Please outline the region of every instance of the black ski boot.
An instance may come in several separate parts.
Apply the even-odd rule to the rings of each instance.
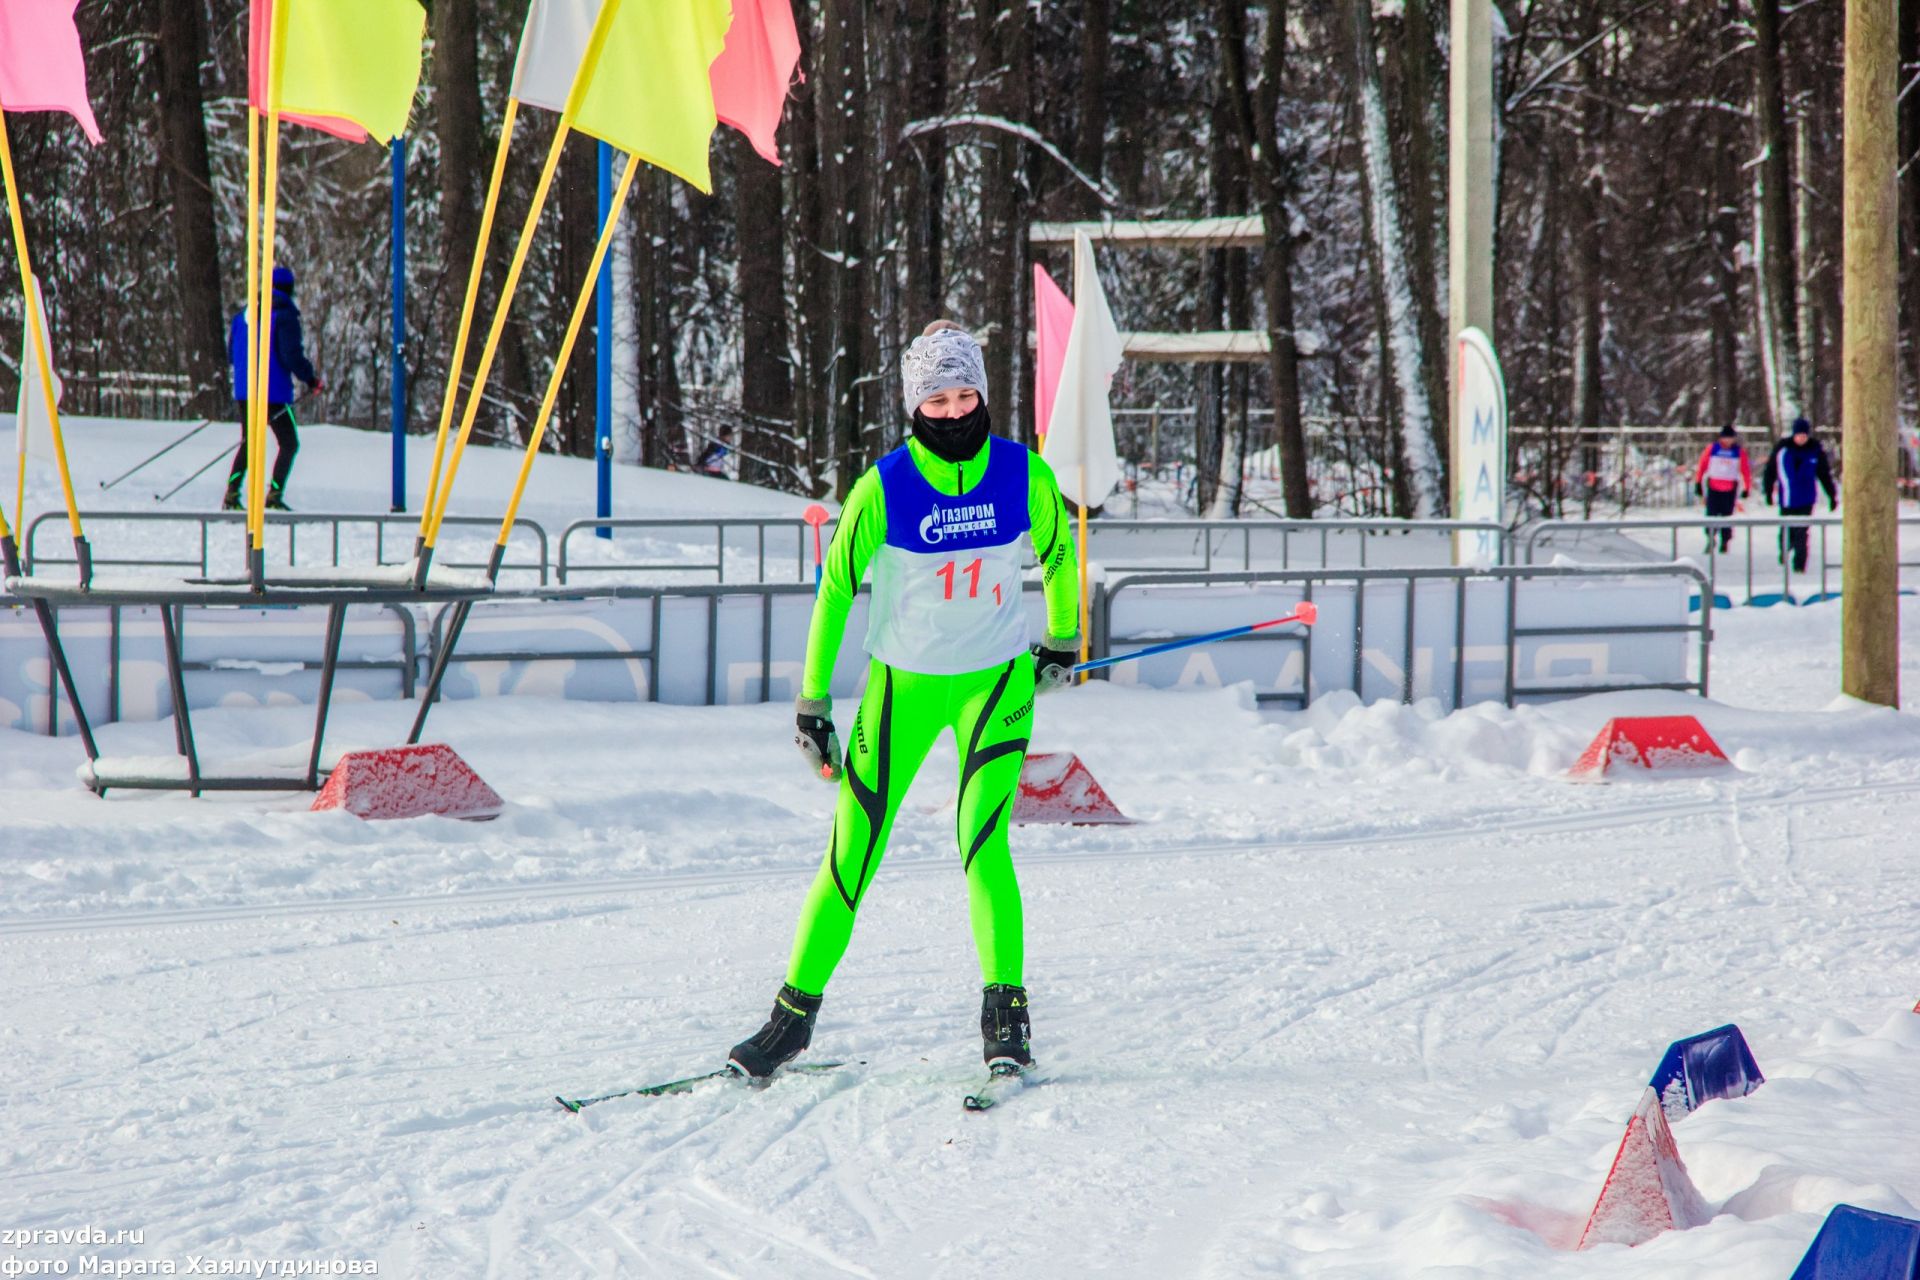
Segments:
[[[242,509],[241,505],[239,485],[235,482],[230,484],[223,497],[222,506],[222,511],[237,511]]]
[[[746,1076],[759,1079],[768,1077],[807,1048],[810,1043],[816,1016],[822,1002],[822,996],[806,994],[784,984],[777,995],[769,1019],[754,1036],[733,1047],[729,1057],[729,1066]]]
[[[992,984],[984,987],[981,1020],[985,1060],[990,1070],[996,1074],[1021,1071],[1032,1065],[1027,992],[1024,987],[1007,984]]]
[[[291,508],[286,505],[282,488],[276,484],[271,484],[265,500],[265,509],[283,512],[290,512]]]

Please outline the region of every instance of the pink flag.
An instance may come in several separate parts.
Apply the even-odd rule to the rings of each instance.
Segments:
[[[1051,278],[1042,265],[1036,262],[1034,266],[1034,308],[1037,336],[1035,405],[1037,432],[1043,441],[1049,430],[1052,410],[1062,374],[1068,342],[1074,319],[1074,304]]]
[[[103,138],[90,108],[80,38],[72,16],[78,0],[0,0],[0,111],[61,111],[72,115],[92,143],[99,144]]]
[[[733,0],[733,18],[722,53],[712,63],[709,75],[717,119],[744,134],[758,154],[770,162],[779,165],[776,132],[800,50],[789,0]]]
[[[249,47],[249,107],[264,113],[268,108],[267,79],[271,45],[271,22],[276,0],[250,0]],[[366,142],[369,136],[365,129],[353,121],[335,117],[320,117],[286,114],[280,118],[285,122],[306,126],[350,142]]]

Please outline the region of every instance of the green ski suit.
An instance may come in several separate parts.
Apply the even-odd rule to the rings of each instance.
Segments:
[[[933,743],[944,729],[952,728],[960,756],[956,835],[968,886],[970,918],[984,983],[1023,985],[1023,922],[1020,896],[1008,844],[1013,802],[1030,733],[1035,676],[1032,658],[1024,649],[1011,659],[961,674],[918,673],[874,658],[859,710],[844,739],[847,749],[829,846],[805,902],[791,952],[786,982],[802,993],[820,995],[847,947],[858,907],[878,868],[899,804]],[[875,556],[887,542],[887,506],[878,463],[857,481],[839,517],[811,620],[801,699],[826,700],[848,614],[870,564],[875,568],[874,609],[897,597],[883,575],[902,572],[896,560]],[[1075,551],[1062,499],[1050,467],[1029,449],[1009,452],[1003,439],[1000,457],[1025,461],[1028,532],[1042,571],[1050,648],[1076,649],[1080,602]],[[940,459],[915,439],[906,446],[913,468],[941,496],[966,499],[984,491],[991,440],[975,457],[957,465]],[[947,567],[945,581],[954,590],[955,569]],[[968,585],[962,568],[958,588]]]

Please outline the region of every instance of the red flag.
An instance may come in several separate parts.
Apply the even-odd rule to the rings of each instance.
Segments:
[[[72,115],[92,143],[99,144],[103,139],[90,107],[80,40],[72,16],[78,0],[0,0],[0,111],[60,111]]]
[[[276,0],[250,0],[249,97],[250,108],[265,113],[268,108],[268,65],[271,47],[271,22]],[[342,118],[283,114],[281,118],[284,122],[307,126],[350,142],[366,142],[369,135],[363,127],[353,121]]]
[[[743,133],[759,155],[771,163],[779,164],[776,136],[787,92],[800,56],[799,43],[789,0],[733,0],[733,17],[722,53],[711,63],[710,80],[717,119]]]

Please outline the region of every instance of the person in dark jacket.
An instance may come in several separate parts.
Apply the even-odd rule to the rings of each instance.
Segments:
[[[732,431],[730,427],[721,426],[717,438],[710,441],[694,468],[701,473],[719,478],[728,478],[727,459],[732,450]]]
[[[289,407],[295,399],[294,378],[306,384],[310,392],[324,390],[324,383],[305,354],[299,312],[293,300],[295,274],[289,266],[274,267],[267,396],[268,423],[276,440],[276,455],[265,505],[270,509],[285,511],[284,490],[298,447],[296,426]],[[231,511],[241,508],[240,492],[247,465],[246,431],[249,386],[247,313],[244,308],[234,316],[230,327],[229,351],[234,393],[241,414],[242,442],[231,467],[223,508]]]
[[[1763,484],[1765,501],[1770,505],[1777,503],[1783,517],[1811,515],[1817,499],[1816,486],[1825,490],[1830,510],[1837,508],[1837,493],[1828,457],[1824,448],[1813,436],[1809,421],[1803,417],[1794,420],[1790,434],[1777,442],[1765,466]],[[1783,561],[1791,551],[1793,572],[1805,572],[1808,555],[1808,530],[1802,525],[1783,529],[1779,556]]]

